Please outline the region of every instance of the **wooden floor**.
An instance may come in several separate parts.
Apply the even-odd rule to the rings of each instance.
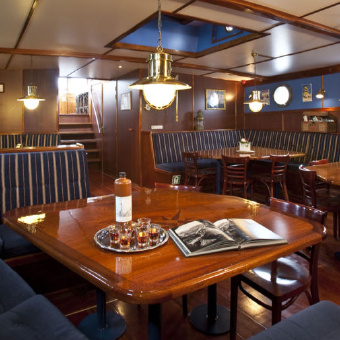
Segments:
[[[332,235],[332,220],[330,215],[327,222],[328,236],[321,246],[319,265],[319,287],[321,300],[330,300],[340,305],[340,262],[334,258],[334,252],[340,249],[340,240],[335,240]],[[87,284],[83,284],[73,288],[46,295],[75,325],[86,315],[95,311],[96,301],[94,288]],[[182,314],[181,298],[164,303],[162,307],[162,338],[168,340],[179,339],[184,340],[217,339],[229,339],[229,334],[210,336],[203,334],[194,329],[190,323],[188,317],[184,318]],[[130,305],[108,296],[109,302],[106,309],[120,313],[126,321],[126,332],[118,339],[127,340],[140,340],[147,339],[147,306]],[[270,312],[257,305],[240,293],[239,298],[238,327],[238,339],[246,339],[271,325],[271,319]],[[104,195],[113,193],[113,179],[95,172],[90,172],[90,187],[92,196]],[[229,307],[229,291],[230,281],[227,280],[218,284],[218,304]],[[188,303],[189,311],[196,306],[207,302],[207,289],[188,295]],[[303,295],[290,307],[283,312],[283,319],[307,307],[308,299]]]

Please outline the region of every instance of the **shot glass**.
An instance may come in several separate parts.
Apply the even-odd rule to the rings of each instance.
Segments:
[[[137,248],[144,248],[148,245],[149,237],[149,227],[143,226],[138,226],[137,225],[136,230]]]
[[[146,217],[142,217],[137,219],[138,224],[137,228],[138,227],[142,229],[144,228],[145,229],[149,229],[151,223],[151,219]]]
[[[126,250],[130,249],[131,245],[132,233],[131,229],[126,228],[122,228],[124,229],[121,229],[119,235],[119,239],[120,249],[124,249]]]
[[[119,245],[120,235],[120,230],[121,230],[120,226],[116,225],[111,225],[110,224],[109,229],[110,247],[115,247]]]
[[[158,224],[151,224],[149,230],[149,239],[150,245],[155,245],[159,242],[160,232],[161,226]]]

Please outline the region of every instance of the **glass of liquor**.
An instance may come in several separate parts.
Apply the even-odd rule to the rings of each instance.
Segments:
[[[138,225],[140,228],[144,228],[148,229],[149,228],[151,223],[151,219],[146,217],[142,217],[137,219]]]
[[[137,226],[136,229],[136,234],[137,244],[138,248],[144,248],[148,245],[149,237],[149,227],[147,226]]]
[[[127,228],[122,228],[120,231],[119,235],[119,239],[120,249],[124,249],[126,250],[130,249],[131,244],[132,234],[131,229]]]
[[[155,245],[159,242],[160,232],[161,226],[158,224],[151,224],[149,230],[149,237],[150,245]]]
[[[121,227],[118,225],[111,225],[110,224],[109,229],[110,247],[116,247],[118,244],[119,246],[120,235]]]

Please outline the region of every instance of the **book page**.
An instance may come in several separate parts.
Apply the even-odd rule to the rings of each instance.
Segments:
[[[286,240],[265,227],[255,221],[251,219],[231,219],[229,220],[233,221],[239,230],[246,235],[246,238],[244,242],[253,242],[273,241],[277,240],[284,241]]]
[[[196,221],[190,222],[173,229],[173,230],[184,244],[188,248],[190,252],[198,251],[206,247],[209,247],[222,241],[226,241],[226,237],[222,231],[214,226],[215,225],[206,220],[198,220]]]
[[[240,244],[244,242],[253,239],[242,230],[244,229],[239,228],[236,225],[233,219],[223,219],[215,222],[214,223],[215,226],[224,232],[228,239],[233,240],[238,244]],[[239,220],[242,221],[242,219]]]

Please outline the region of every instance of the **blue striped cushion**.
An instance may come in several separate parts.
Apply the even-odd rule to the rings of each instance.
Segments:
[[[0,148],[16,148],[14,147],[18,144],[23,144],[23,138],[22,134],[2,134],[0,140]]]
[[[7,211],[18,207],[57,202],[89,197],[88,170],[86,150],[82,149],[77,150],[54,151],[46,152],[16,153],[0,154],[0,193],[1,215]]]
[[[23,142],[25,146],[33,146],[37,147],[52,146],[56,146],[60,144],[60,134],[58,133],[33,133],[29,134],[24,134],[23,137]]]

